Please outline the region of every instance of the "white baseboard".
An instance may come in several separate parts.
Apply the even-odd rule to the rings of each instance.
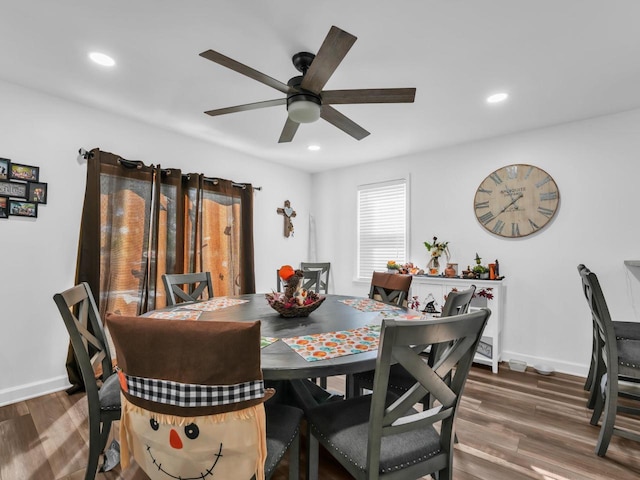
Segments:
[[[22,385],[2,390],[0,390],[0,407],[55,392],[65,390],[71,386],[66,375],[62,375],[54,378]]]
[[[560,361],[556,359],[530,356],[515,352],[503,351],[501,360],[507,362],[511,359],[520,360],[526,362],[528,366],[534,367],[532,366],[539,364],[545,365],[553,367],[555,371],[586,378],[588,373],[589,365],[587,364],[580,364]]]

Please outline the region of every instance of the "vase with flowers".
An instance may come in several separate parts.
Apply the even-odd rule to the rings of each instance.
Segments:
[[[439,275],[440,271],[440,257],[444,254],[448,263],[450,256],[448,248],[448,241],[439,241],[434,235],[432,243],[426,242],[425,240],[424,244],[427,249],[430,253],[430,259],[427,265],[427,270],[430,275]]]

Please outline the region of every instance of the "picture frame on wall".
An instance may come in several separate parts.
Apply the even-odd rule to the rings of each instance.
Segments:
[[[37,218],[38,203],[25,201],[15,200],[9,199],[9,215],[14,216]]]
[[[28,182],[27,187],[27,194],[26,199],[30,202],[34,202],[42,204],[47,204],[47,183],[39,182]]]
[[[0,180],[0,196],[14,197],[26,200],[27,198],[27,183],[18,182],[4,181]]]
[[[10,169],[10,173],[9,180],[17,180],[37,182],[39,181],[39,167],[11,162]]]
[[[10,167],[11,163],[10,159],[2,158],[0,158],[0,180],[8,180],[10,175],[11,169]]]
[[[9,207],[8,205],[9,199],[8,197],[0,196],[0,219],[7,219],[9,215]]]

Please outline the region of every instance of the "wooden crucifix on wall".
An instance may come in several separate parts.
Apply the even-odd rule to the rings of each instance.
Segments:
[[[278,208],[276,213],[283,215],[284,219],[284,236],[286,237],[293,236],[294,231],[294,227],[291,219],[296,216],[296,212],[291,208],[289,200],[285,200],[283,208]]]

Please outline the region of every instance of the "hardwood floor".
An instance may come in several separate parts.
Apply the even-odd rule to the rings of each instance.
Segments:
[[[582,388],[585,379],[562,374],[543,376],[531,371],[523,373],[513,372],[501,364],[499,375],[495,375],[487,368],[474,365],[468,380],[457,422],[458,439],[454,460],[454,479],[459,480],[578,480],[612,478],[617,480],[640,479],[640,443],[614,436],[605,458],[596,457],[594,450],[599,428],[589,425],[590,411],[585,408],[587,395]],[[83,394],[68,395],[59,392],[0,408],[0,480],[83,480],[88,438],[86,422],[87,408]],[[320,479],[333,480],[350,478],[336,461],[324,454],[321,458]],[[122,473],[118,466],[113,471],[96,475],[99,480],[142,480],[148,478],[139,468],[133,467]],[[640,431],[640,419],[619,417],[619,424]],[[272,478],[276,480],[285,480],[289,477],[286,458]],[[336,391],[342,388],[343,379],[331,378],[328,386]],[[305,468],[302,458],[301,471]]]

